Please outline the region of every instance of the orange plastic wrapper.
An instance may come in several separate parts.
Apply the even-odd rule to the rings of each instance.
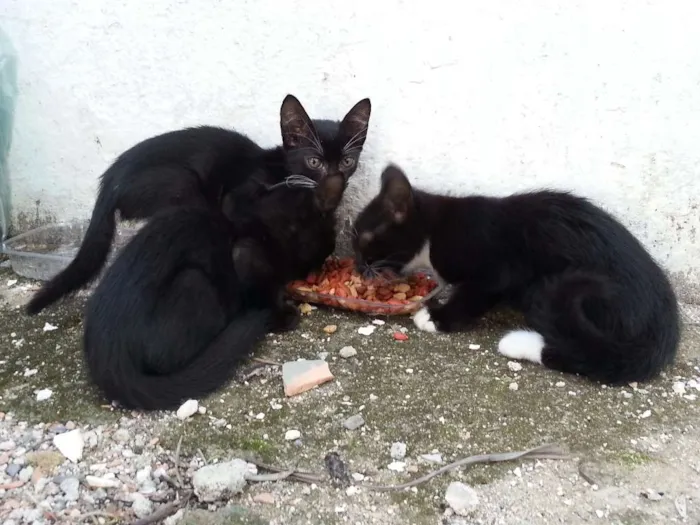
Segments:
[[[425,300],[433,296],[437,290],[438,283],[422,272],[404,277],[389,276],[370,278],[363,277],[357,270],[353,259],[329,257],[319,273],[312,273],[304,280],[294,281],[288,284],[287,291],[296,300],[375,315],[393,315],[410,314],[420,309]]]

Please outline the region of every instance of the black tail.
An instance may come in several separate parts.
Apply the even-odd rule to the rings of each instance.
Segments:
[[[680,324],[677,301],[670,285],[665,279],[644,290],[634,298],[621,299],[629,290],[622,289],[607,278],[581,272],[571,272],[553,279],[537,294],[527,314],[528,324],[545,339],[540,361],[547,367],[567,373],[576,373],[607,384],[621,384],[636,381],[645,381],[656,377],[675,357],[680,338]]]
[[[98,370],[92,370],[94,380],[110,400],[116,400],[127,408],[149,410],[163,410],[175,408],[188,399],[199,399],[217,390],[233,377],[237,363],[246,358],[267,333],[270,319],[270,311],[258,310],[247,313],[231,322],[205,349],[182,370],[166,376],[150,376],[136,369],[128,354],[120,354],[121,362],[110,366],[108,370],[103,366]],[[88,354],[88,366],[91,361]],[[100,360],[104,364],[104,356]]]
[[[114,192],[105,186],[103,181],[100,187],[97,199],[85,237],[76,256],[66,268],[44,284],[40,290],[35,294],[26,306],[26,312],[30,315],[35,315],[58,300],[84,286],[97,277],[107,258],[112,244],[116,226],[115,214],[116,210],[116,197]]]

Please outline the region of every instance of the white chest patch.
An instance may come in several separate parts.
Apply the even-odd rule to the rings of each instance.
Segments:
[[[444,281],[432,265],[430,258],[430,242],[427,240],[420,250],[402,269],[402,273],[406,274],[415,272],[420,270],[429,271],[437,282],[442,286],[444,286]]]
[[[404,266],[402,272],[407,273],[414,272],[420,270],[427,270],[435,272],[435,271],[430,260],[430,242],[427,240],[418,253]]]

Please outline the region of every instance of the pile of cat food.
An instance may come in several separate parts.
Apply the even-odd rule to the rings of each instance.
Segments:
[[[412,313],[419,309],[425,300],[432,296],[437,290],[438,283],[422,272],[403,277],[385,274],[373,278],[363,277],[357,270],[353,259],[331,257],[326,260],[320,272],[311,274],[304,280],[292,281],[287,288],[289,294],[296,300],[375,315],[395,315]]]

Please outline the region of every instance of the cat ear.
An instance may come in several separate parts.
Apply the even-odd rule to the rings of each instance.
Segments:
[[[323,212],[329,212],[336,209],[342,199],[346,185],[346,179],[341,175],[330,175],[321,180],[315,190],[315,202],[318,209]]]
[[[314,125],[300,102],[295,96],[288,94],[283,101],[280,112],[280,124],[284,149],[295,149],[305,147],[312,147],[316,149],[320,149],[320,143]]]
[[[394,223],[399,224],[403,223],[406,219],[409,211],[413,205],[413,192],[410,182],[401,169],[394,165],[389,165],[384,171],[381,176],[381,182],[382,186],[380,194],[386,211],[389,213]]]
[[[371,103],[368,97],[356,103],[343,119],[340,125],[340,129],[342,136],[346,138],[347,142],[344,147],[345,151],[352,150],[358,150],[362,148],[366,139],[371,110]]]

